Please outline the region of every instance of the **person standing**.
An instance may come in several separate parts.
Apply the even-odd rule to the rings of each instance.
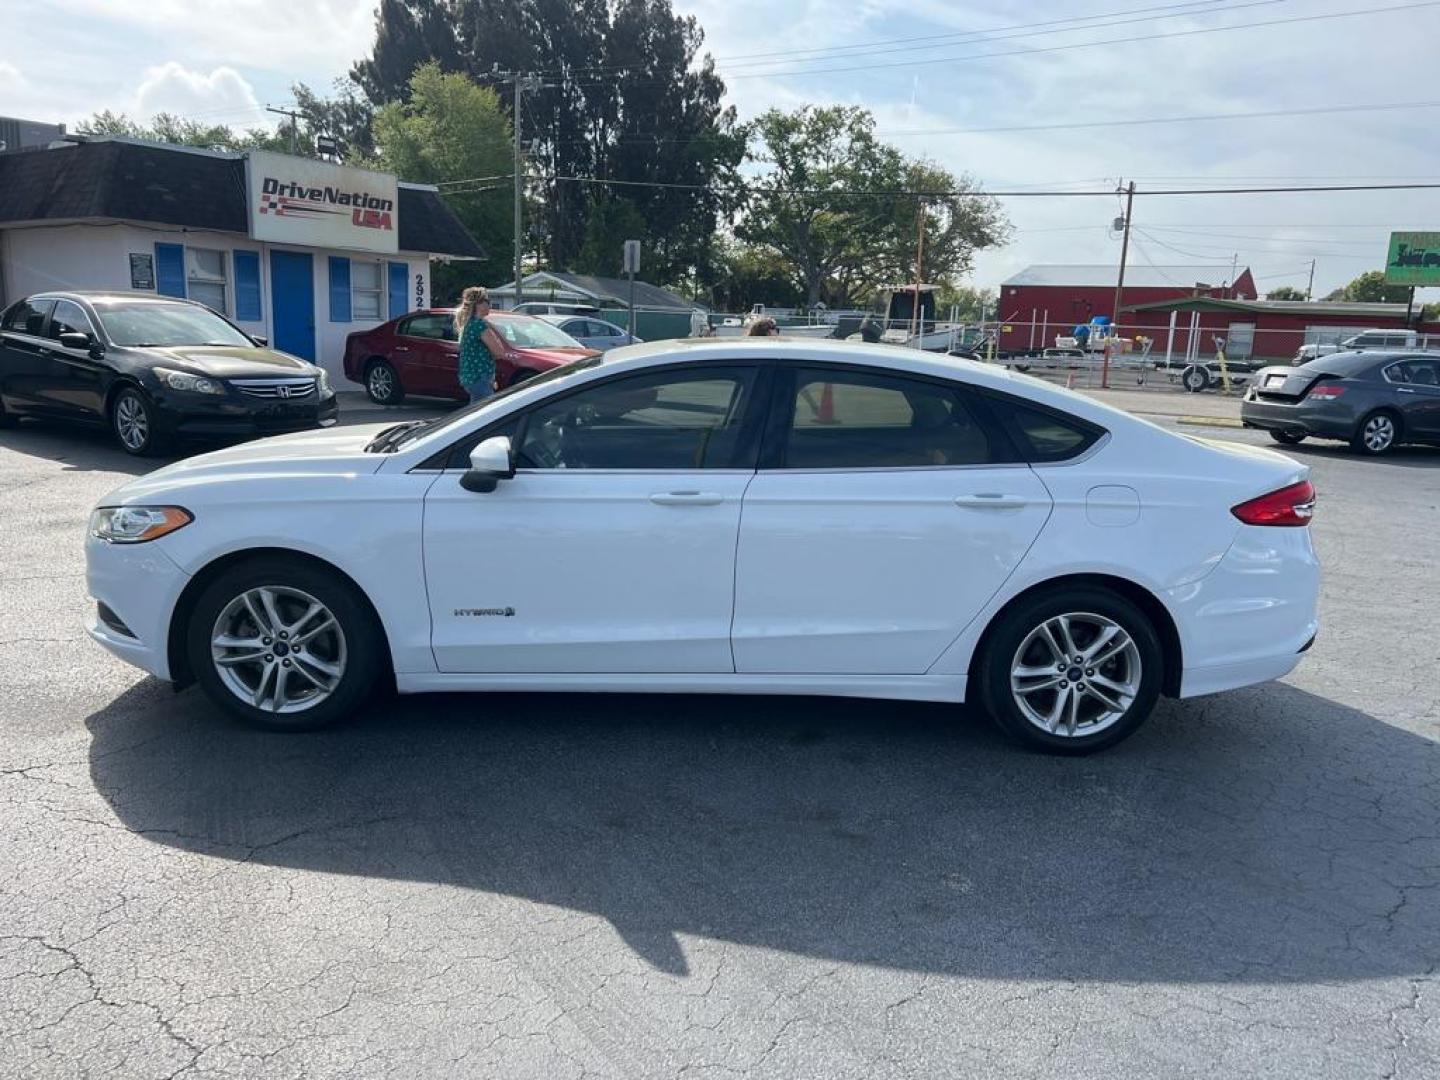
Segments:
[[[752,322],[746,332],[746,336],[764,337],[771,336],[779,336],[779,330],[777,322],[773,317],[764,316]]]
[[[490,306],[487,289],[476,286],[465,289],[455,313],[455,325],[459,343],[458,380],[468,395],[471,403],[483,400],[496,391],[496,358],[504,353],[503,344],[498,334],[488,321]]]

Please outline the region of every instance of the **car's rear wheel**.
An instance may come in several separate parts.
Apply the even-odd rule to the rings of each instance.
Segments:
[[[249,559],[225,571],[205,588],[194,608],[186,631],[191,671],[210,700],[245,723],[268,730],[314,730],[349,716],[373,691],[384,664],[383,637],[372,612],[354,586],[335,573],[309,563],[275,557]]]
[[[110,419],[112,432],[122,449],[134,456],[149,456],[162,453],[166,442],[157,430],[155,410],[144,394],[137,388],[127,386],[117,392],[110,403]]]
[[[1201,365],[1191,365],[1184,370],[1181,377],[1182,386],[1189,392],[1202,392],[1210,386],[1210,377],[1208,371]]]
[[[1300,444],[1307,437],[1305,433],[1279,430],[1271,430],[1269,433],[1273,440],[1284,445],[1292,446]]]
[[[1056,754],[1085,754],[1109,747],[1133,734],[1150,714],[1158,697],[1162,678],[1163,654],[1156,630],[1143,612],[1126,598],[1103,588],[1075,586],[1032,597],[1007,611],[989,636],[979,667],[982,704],[1003,729],[1029,746]]]
[[[1397,418],[1389,411],[1377,411],[1369,414],[1362,419],[1350,441],[1351,448],[1359,453],[1371,456],[1378,456],[1387,453],[1392,449],[1399,437],[1399,426]]]
[[[404,401],[405,392],[396,369],[386,360],[377,358],[370,361],[365,370],[364,383],[367,394],[372,401],[381,405],[397,405]]]

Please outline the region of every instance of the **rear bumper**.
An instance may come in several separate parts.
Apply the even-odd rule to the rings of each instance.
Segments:
[[[1184,663],[1179,697],[1191,697],[1280,678],[1294,668],[1319,631],[1317,604],[1320,572],[1308,528],[1242,526],[1234,543],[1214,570],[1197,582],[1171,590],[1166,597],[1181,634]]]
[[[1241,421],[1245,427],[1343,439],[1349,439],[1354,431],[1355,419],[1347,406],[1337,401],[1315,401],[1305,400],[1292,404],[1245,399],[1241,407]]]

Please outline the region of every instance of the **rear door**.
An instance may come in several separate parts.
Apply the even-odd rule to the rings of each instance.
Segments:
[[[20,301],[9,309],[0,330],[0,338],[4,340],[0,353],[0,391],[4,396],[7,408],[28,412],[51,411],[44,398],[44,389],[54,376],[50,366],[49,343],[45,335],[49,315],[54,306],[53,299]]]
[[[777,369],[777,385],[762,467],[746,494],[738,548],[733,645],[738,672],[870,674],[924,673],[1014,571],[1048,518],[1052,502],[1045,487],[990,421],[983,405],[956,384],[872,369],[784,366]]]
[[[402,362],[402,379],[407,389],[414,393],[456,397],[462,393],[458,380],[457,346],[454,340],[453,319],[447,314],[428,313],[409,316],[398,324],[396,355]]]
[[[1385,368],[1385,378],[1394,385],[1393,396],[1402,414],[1403,429],[1406,434],[1426,440],[1440,440],[1440,360],[1428,357],[1411,357]]]

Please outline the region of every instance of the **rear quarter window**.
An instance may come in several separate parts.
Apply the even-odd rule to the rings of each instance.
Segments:
[[[1103,429],[1089,422],[1055,410],[1034,406],[1008,398],[988,398],[989,406],[1006,429],[1023,459],[1032,463],[1049,463],[1062,462],[1079,456],[1091,447],[1104,433]]]

